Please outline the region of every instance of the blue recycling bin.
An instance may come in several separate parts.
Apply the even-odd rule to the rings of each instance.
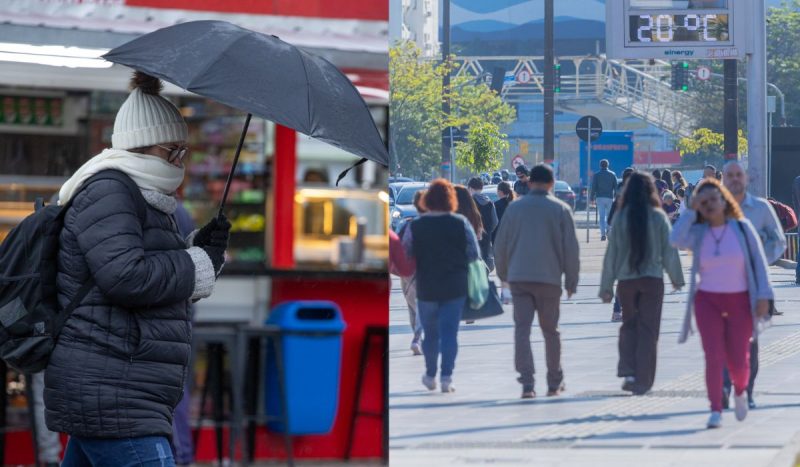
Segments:
[[[282,413],[276,355],[271,351],[267,359],[266,380],[266,411],[271,420],[267,425],[271,430],[296,435],[325,434],[331,432],[337,410],[340,379],[342,336],[345,326],[340,309],[335,303],[327,301],[293,301],[281,304],[271,311],[266,323],[280,327],[282,343],[282,357],[287,395],[288,415],[288,431],[279,418]]]

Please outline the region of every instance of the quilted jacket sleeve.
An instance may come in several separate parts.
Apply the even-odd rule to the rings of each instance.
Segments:
[[[71,229],[76,237],[80,250],[97,285],[110,302],[121,307],[156,307],[187,300],[192,296],[195,283],[195,265],[186,250],[157,250],[145,253],[143,242],[143,226],[136,209],[135,201],[129,189],[122,183],[114,180],[101,180],[92,183],[76,196],[72,208],[72,216],[68,215],[64,227]]]

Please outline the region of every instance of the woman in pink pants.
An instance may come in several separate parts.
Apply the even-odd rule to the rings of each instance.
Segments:
[[[711,407],[711,415],[707,423],[708,429],[721,427],[722,395],[722,368],[728,366],[735,390],[735,412],[737,420],[743,420],[747,414],[746,390],[749,376],[749,355],[750,339],[756,339],[754,322],[768,315],[769,301],[773,296],[768,274],[768,267],[764,252],[754,228],[743,215],[735,199],[716,179],[705,179],[695,188],[690,208],[679,219],[672,230],[671,241],[675,247],[693,250],[693,263],[688,304],[679,342],[685,342],[691,330],[691,319],[693,311],[702,340],[706,364],[706,384]]]

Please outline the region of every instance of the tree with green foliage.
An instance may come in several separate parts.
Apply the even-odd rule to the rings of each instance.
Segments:
[[[443,131],[450,127],[469,128],[468,135],[473,133],[472,127],[488,123],[475,133],[484,142],[464,143],[457,145],[472,144],[473,149],[485,144],[487,148],[498,148],[496,138],[506,138],[500,132],[501,126],[512,122],[516,117],[514,109],[503,101],[496,93],[470,76],[452,76],[449,88],[443,90],[443,78],[447,72],[452,75],[458,65],[453,58],[449,62],[436,63],[422,57],[419,49],[412,41],[399,43],[390,49],[390,139],[391,171],[419,178],[426,178],[438,174],[441,161],[441,137]],[[479,153],[476,160],[483,168],[496,156],[493,152],[489,157]],[[450,98],[451,112],[449,116],[442,112],[442,98]],[[469,170],[480,171],[477,167],[463,165],[470,157],[457,157],[457,163]],[[462,148],[461,154],[470,151]]]
[[[797,78],[800,73],[800,21],[800,0],[783,1],[781,6],[769,8],[768,12],[767,69],[767,78],[769,82],[774,84],[785,93],[787,107],[786,112],[787,124],[800,124],[800,89],[797,85]],[[782,122],[776,121],[777,126]]]
[[[690,167],[701,167],[707,164],[711,164],[719,167],[723,165],[725,161],[724,154],[724,135],[713,131],[707,128],[701,128],[694,131],[692,137],[681,138],[678,142],[677,147],[680,152],[682,159],[682,165]],[[748,145],[747,139],[745,138],[742,130],[738,130],[738,155],[740,156],[747,153]]]
[[[489,172],[500,168],[503,161],[503,156],[510,146],[506,134],[501,133],[500,129],[496,124],[488,122],[481,122],[470,126],[466,142],[457,142],[456,149],[456,162],[459,167],[468,168],[476,173]]]

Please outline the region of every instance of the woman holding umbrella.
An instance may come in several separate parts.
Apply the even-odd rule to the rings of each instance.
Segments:
[[[75,296],[86,293],[70,316],[51,355],[45,378],[46,423],[49,429],[70,435],[63,462],[63,466],[108,465],[175,465],[170,446],[173,413],[183,391],[191,349],[190,302],[210,296],[223,263],[231,224],[223,217],[213,220],[186,240],[179,236],[174,217],[177,203],[174,194],[184,179],[183,157],[186,153],[187,127],[177,108],[159,95],[160,81],[137,72],[133,80],[133,90],[116,115],[111,147],[88,161],[60,188],[59,204],[75,198],[65,217],[58,256],[57,288],[61,306],[66,306]],[[95,174],[122,171],[121,179],[91,179]]]

